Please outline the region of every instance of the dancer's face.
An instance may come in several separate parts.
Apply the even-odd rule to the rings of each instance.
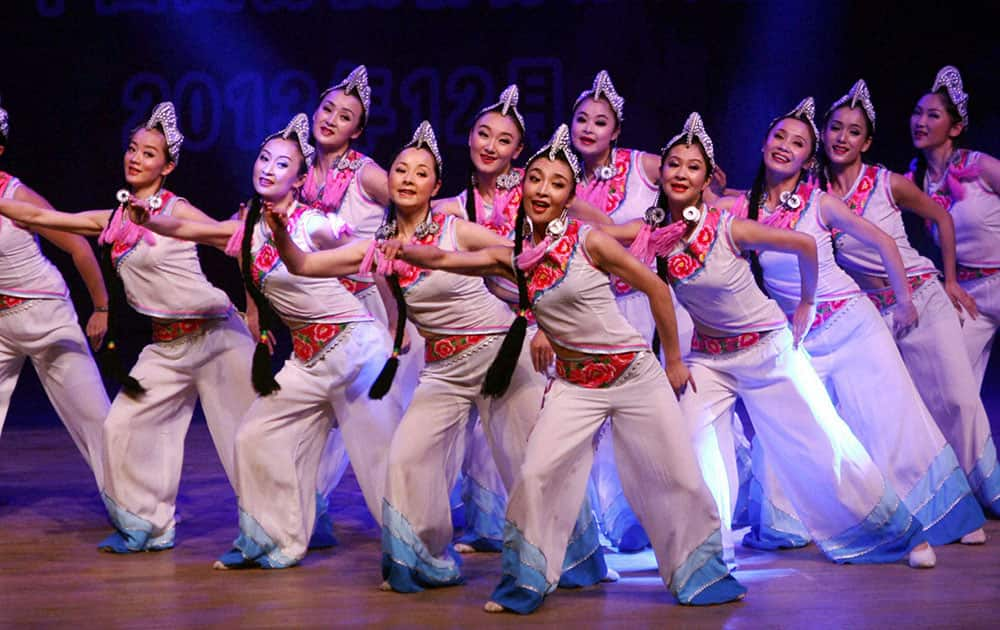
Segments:
[[[272,138],[263,145],[254,164],[253,173],[253,185],[256,192],[266,201],[279,202],[285,199],[295,188],[303,183],[302,166],[304,159],[297,141],[281,138]]]
[[[614,112],[609,103],[603,98],[596,100],[586,97],[574,111],[571,129],[571,137],[573,146],[585,159],[594,156],[599,157],[609,150],[612,142],[618,138],[620,131],[619,125]]]
[[[527,215],[535,225],[547,225],[550,221],[559,217],[572,201],[575,191],[575,183],[571,167],[561,159],[551,160],[546,156],[541,156],[528,165],[524,183],[523,200]]]
[[[845,165],[853,164],[861,160],[861,155],[868,150],[872,142],[872,138],[868,132],[868,127],[865,115],[860,108],[854,108],[844,105],[832,112],[823,131],[823,148],[826,156],[832,164]]]
[[[504,173],[510,168],[511,162],[519,156],[523,147],[521,132],[512,118],[496,112],[488,112],[477,119],[469,136],[470,157],[476,171],[484,175],[499,175]]]
[[[811,131],[807,123],[793,118],[784,118],[773,127],[766,138],[763,150],[763,156],[765,167],[770,173],[778,175],[783,178],[795,176],[804,168],[807,162],[811,158],[813,147],[813,140]]]
[[[694,144],[690,145],[679,143],[671,148],[666,155],[661,168],[661,185],[669,205],[675,208],[682,208],[697,204],[705,188],[709,185],[708,166],[704,153],[699,146]]]
[[[351,141],[357,139],[363,132],[362,121],[363,107],[361,101],[354,95],[346,94],[341,90],[334,90],[326,95],[314,113],[312,119],[313,137],[319,150],[340,150]]]
[[[123,162],[126,181],[133,190],[143,188],[159,182],[174,169],[176,163],[169,161],[165,136],[157,129],[149,129],[141,128],[132,135],[123,158]]]
[[[426,209],[431,199],[438,191],[440,184],[436,174],[434,157],[427,149],[411,147],[403,150],[390,165],[388,180],[390,196],[397,209],[403,211],[421,211]]]
[[[962,122],[953,120],[948,112],[946,100],[942,95],[935,93],[930,93],[924,95],[917,103],[910,117],[910,128],[913,145],[917,150],[931,149],[942,145],[956,138],[961,132],[963,128]]]

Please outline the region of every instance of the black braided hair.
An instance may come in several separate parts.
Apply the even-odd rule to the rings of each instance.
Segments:
[[[251,376],[254,389],[261,395],[268,395],[280,389],[279,383],[275,380],[271,365],[270,352],[267,341],[279,320],[271,307],[268,299],[253,281],[252,275],[253,259],[251,251],[254,230],[261,219],[263,201],[259,194],[253,194],[244,221],[244,231],[241,245],[242,275],[244,286],[257,308],[260,333],[253,356]]]
[[[475,171],[474,166],[470,164],[470,173],[468,179],[469,183],[466,190],[465,210],[468,221],[472,223],[477,223],[477,217],[475,199],[476,188]]]
[[[108,290],[109,296],[107,316],[108,317],[107,330],[102,347],[98,354],[99,361],[103,370],[122,386],[123,391],[132,398],[141,396],[147,391],[124,367],[118,349],[118,335],[119,313],[115,305],[120,300],[124,299],[122,282],[116,270],[112,257],[113,243],[107,243],[101,246],[99,254],[100,266],[103,278]],[[112,225],[118,215],[126,211],[125,204],[120,204],[112,210],[108,220],[108,226]]]
[[[667,264],[665,258],[657,255],[655,259],[656,265],[656,274],[663,282],[669,286],[669,282],[667,276]],[[654,330],[651,345],[654,355],[658,357],[660,352],[661,341],[659,337],[659,332],[654,325]],[[656,201],[654,205],[659,208],[666,208],[666,199],[661,186],[657,196]],[[653,227],[659,227],[666,223],[669,215],[666,212],[664,218],[659,225]],[[661,171],[663,160],[668,152],[670,147],[661,156]]]
[[[516,263],[516,260],[523,250],[524,228],[527,220],[523,198],[517,212],[515,227],[513,270],[518,288],[518,312],[507,333],[494,360],[487,370],[481,390],[484,395],[497,399],[506,393],[521,353],[527,330],[527,313],[529,306],[526,276]]]
[[[401,353],[407,317],[407,307],[404,294],[399,281],[397,273],[393,273],[386,278],[395,299],[397,314],[396,327],[394,331],[393,349],[378,376],[371,386],[368,393],[369,397],[373,399],[382,399],[390,389],[399,365],[399,357]],[[396,220],[397,211],[394,204],[390,201],[384,220],[385,225]]]

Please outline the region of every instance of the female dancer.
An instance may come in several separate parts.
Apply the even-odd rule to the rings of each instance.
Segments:
[[[806,164],[813,159],[817,146],[813,101],[807,98],[796,110],[772,123],[765,140],[762,165],[750,193],[748,216],[764,224],[810,236],[816,241],[819,260],[816,316],[803,342],[813,365],[843,417],[904,503],[924,527],[926,538],[932,544],[949,544],[967,535],[981,537],[984,519],[953,451],[924,404],[896,348],[893,333],[903,338],[916,323],[917,314],[907,287],[907,274],[930,265],[908,246],[899,213],[888,202],[893,198],[912,205],[914,200],[936,216],[945,213],[900,176],[900,194],[888,197],[884,175],[875,168],[861,169],[861,144],[870,141],[870,131],[856,132],[874,128],[874,112],[863,80],[831,108],[824,126],[824,155],[831,165],[821,177],[841,187],[838,196],[828,195],[804,178]],[[893,332],[882,322],[879,313],[856,284],[835,262],[833,240],[836,235],[839,253],[868,263],[903,297],[891,308]],[[761,266],[766,290],[789,315],[801,299],[798,266],[793,256],[774,252],[761,252],[753,263]],[[765,517],[744,541],[770,548]],[[898,249],[894,238],[877,227],[883,223],[900,235],[905,246]],[[872,178],[847,195],[849,182],[861,181],[862,169]],[[762,478],[767,498],[774,502],[776,495],[767,475]],[[857,215],[890,218],[874,224]],[[781,512],[795,514],[785,505],[777,505]],[[892,409],[892,420],[886,421],[886,409]],[[851,159],[852,173],[843,171]],[[843,195],[852,208],[841,201]]]
[[[261,314],[273,309],[292,332],[294,351],[276,377],[271,376],[266,350],[254,356],[254,383],[261,394],[248,410],[237,435],[235,453],[240,532],[233,549],[216,561],[215,568],[285,568],[297,564],[305,554],[316,515],[315,481],[324,443],[335,418],[369,509],[377,520],[384,487],[386,452],[401,409],[397,399],[373,400],[366,395],[390,346],[386,332],[339,280],[300,278],[281,262],[277,248],[295,243],[312,250],[339,246],[349,229],[345,222],[295,201],[314,149],[308,144],[309,120],[300,113],[281,131],[265,138],[253,168],[254,197],[242,222],[191,222],[153,216],[146,225],[157,232],[226,248],[227,253],[241,256],[245,283]],[[338,269],[356,270],[365,250],[358,245],[340,248],[334,255],[347,258],[353,265],[341,265]],[[267,342],[267,334],[262,332],[260,347]]]
[[[574,102],[571,129],[573,146],[583,159],[583,180],[577,185],[576,196],[594,206],[619,225],[642,217],[644,212],[656,202],[659,179],[659,158],[639,150],[616,148],[624,116],[624,98],[618,94],[607,71],[601,70],[595,77],[591,89],[583,91]],[[621,483],[614,462],[613,438],[606,438],[602,430],[592,477],[605,535],[621,551],[636,551],[648,545],[649,540],[624,497]],[[646,296],[617,277],[612,276],[612,289],[621,312],[649,343],[652,339],[655,327]],[[683,354],[687,352],[692,326],[690,318],[681,306],[675,309]]]
[[[389,453],[389,476],[382,516],[384,588],[406,593],[461,582],[458,564],[447,554],[452,532],[447,494],[455,476],[451,456],[475,408],[486,432],[504,482],[512,484],[518,474],[527,438],[542,398],[544,378],[532,370],[529,355],[523,352],[509,394],[492,401],[479,391],[487,369],[500,348],[514,315],[504,303],[491,294],[482,282],[443,272],[429,272],[398,264],[392,277],[400,312],[406,312],[426,338],[426,363],[413,399],[394,436]],[[426,121],[419,126],[412,139],[392,161],[389,178],[392,203],[381,235],[451,248],[483,247],[507,242],[489,230],[430,209],[430,199],[440,186],[441,161],[433,131]],[[578,533],[569,549],[564,586],[593,584],[607,575],[595,525],[590,523],[588,509],[579,510]],[[306,255],[290,245],[279,249],[293,272],[306,276],[325,276],[337,269],[344,256],[339,250]],[[361,264],[366,270],[376,252],[372,241],[371,256]],[[397,322],[397,344],[401,335]]]
[[[509,247],[491,247],[472,253],[408,244],[401,249],[403,259],[417,265],[479,275],[503,275],[518,282],[522,308],[531,307],[555,348],[558,378],[551,384],[530,439],[521,473],[510,496],[504,545],[504,576],[485,608],[489,611],[511,610],[526,614],[540,606],[545,595],[556,587],[571,526],[565,515],[574,512],[584,496],[593,453],[592,440],[607,416],[614,416],[612,427],[624,489],[650,535],[662,578],[681,603],[694,605],[719,603],[742,598],[746,591],[729,573],[722,559],[718,516],[690,448],[689,435],[678,418],[679,410],[669,387],[681,391],[691,379],[681,359],[669,292],[648,269],[636,261],[609,237],[565,216],[581,172],[571,148],[568,127],[561,125],[550,142],[528,161],[515,243],[516,267]],[[614,304],[608,276],[611,272],[649,295],[667,359],[666,375],[641,335],[627,323]],[[532,248],[522,253],[521,235],[526,218],[530,216]]]
[[[202,272],[194,243],[156,236],[132,222],[127,208],[140,200],[156,215],[195,221],[212,221],[205,214],[164,187],[165,178],[176,168],[183,137],[178,129],[172,103],[159,103],[148,121],[132,133],[123,161],[127,190],[119,191],[119,208],[70,214],[24,204],[0,201],[0,212],[18,222],[102,237],[105,263],[122,282],[128,302],[137,311],[153,318],[153,343],[144,347],[130,375],[123,378],[123,390],[115,397],[105,424],[105,483],[103,497],[116,531],[99,545],[102,550],[120,553],[173,548],[175,500],[182,466],[184,439],[196,401],[200,399],[213,440],[228,478],[233,481],[233,446],[237,423],[254,398],[248,379],[230,377],[247,373],[254,342],[225,293],[209,283]],[[114,351],[114,317],[111,313],[107,349]]]
[[[918,153],[908,177],[948,211],[954,223],[955,255],[961,292],[949,280],[946,257],[944,292],[939,283],[923,279],[913,291],[921,309],[921,326],[900,343],[900,350],[914,379],[934,417],[954,447],[972,487],[987,513],[1000,517],[1000,470],[986,412],[978,393],[988,361],[990,348],[1000,319],[1000,199],[1000,162],[986,154],[957,148],[968,125],[968,96],[963,90],[961,76],[956,68],[947,65],[938,72],[930,92],[920,98],[910,118],[912,141]],[[971,369],[950,342],[958,337],[960,327],[971,362]],[[955,308],[969,312],[964,324],[946,307],[949,299]],[[943,256],[948,256],[948,233],[937,230]]]
[[[695,443],[704,474],[722,510],[728,510],[732,486],[718,482],[733,466],[720,460],[731,457],[732,449],[719,448],[731,426],[731,411],[737,396],[743,399],[767,458],[800,517],[823,551],[836,562],[888,562],[909,554],[910,566],[933,567],[934,552],[924,541],[921,526],[895,494],[833,406],[806,354],[797,347],[815,318],[815,296],[819,271],[815,239],[791,230],[778,230],[735,218],[730,213],[707,207],[700,199],[714,165],[712,144],[698,117],[692,115],[683,131],[666,145],[661,173],[671,223],[651,234],[647,231],[632,248],[644,256],[659,254],[658,270],[672,282],[679,299],[685,302],[697,325],[689,361],[698,389],[682,396],[681,407],[694,429]],[[790,332],[781,308],[763,295],[741,253],[745,250],[794,254],[798,262],[800,299],[794,310]],[[765,145],[765,160],[777,170],[795,164],[786,152],[786,143],[801,151],[810,151],[809,131],[784,125],[785,121],[805,126],[798,109],[774,122],[782,138],[778,146]],[[652,211],[651,224],[662,225],[667,217]],[[767,180],[769,194],[778,195],[772,179]]]
[[[83,237],[45,228],[25,229],[0,216],[0,430],[3,426],[20,371],[26,357],[30,357],[49,399],[93,473],[99,490],[103,490],[103,439],[102,426],[110,405],[101,377],[87,343],[87,337],[95,349],[100,346],[107,328],[108,297],[97,262],[89,245]],[[70,255],[88,290],[94,309],[86,327],[86,339],[81,329],[64,280],[54,265],[44,256],[32,231],[41,235]],[[0,171],[0,199],[16,200],[51,209],[47,200],[9,173]],[[4,154],[9,136],[8,113],[0,107],[0,156]]]

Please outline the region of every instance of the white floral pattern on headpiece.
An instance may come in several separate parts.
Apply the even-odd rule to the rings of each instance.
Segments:
[[[362,116],[366,121],[370,110],[371,100],[371,90],[368,81],[367,68],[363,65],[359,65],[343,80],[339,83],[324,90],[321,95],[321,99],[331,92],[340,89],[346,94],[354,93],[358,97],[362,104],[363,109]]]
[[[813,155],[817,151],[820,137],[818,129],[815,123],[815,100],[810,96],[802,100],[794,109],[772,121],[770,128],[772,128],[780,121],[787,118],[792,118],[800,120],[807,123],[810,127],[813,133]]]
[[[714,145],[704,126],[701,116],[698,112],[692,112],[686,120],[681,132],[668,141],[661,151],[661,155],[665,153],[680,140],[684,139],[686,145],[691,145],[694,138],[697,138],[701,144],[709,160],[711,166],[714,171],[716,164],[714,158]]]
[[[519,91],[516,84],[511,84],[504,89],[499,98],[498,102],[483,108],[477,113],[476,118],[478,118],[484,114],[491,111],[498,111],[501,115],[514,117],[522,133],[524,133],[526,128],[523,117],[517,108],[519,97]]]
[[[314,153],[314,147],[308,141],[310,134],[309,118],[303,113],[297,113],[290,121],[285,128],[278,132],[272,134],[265,138],[262,146],[272,139],[277,138],[292,139],[293,134],[307,163],[310,161]]]
[[[965,126],[969,125],[968,112],[968,105],[969,95],[964,92],[962,79],[960,73],[956,67],[950,65],[943,67],[937,74],[930,92],[935,92],[944,87],[950,99],[957,109]]]
[[[859,104],[868,118],[874,131],[875,125],[875,111],[867,85],[863,79],[859,79],[852,87],[849,92],[833,103],[828,110],[828,115],[845,104],[848,104],[851,109],[857,108]]]
[[[599,100],[603,96],[609,103],[617,118],[619,124],[623,123],[625,99],[619,95],[615,88],[607,71],[602,69],[595,77],[592,88],[581,93],[574,103],[573,109],[575,110],[583,100],[589,97],[595,100]]]
[[[159,128],[165,136],[168,152],[173,162],[178,163],[180,151],[184,138],[177,125],[177,118],[173,102],[166,101],[159,104],[155,107],[148,121],[144,124],[144,128],[148,130]]]
[[[560,151],[568,163],[573,173],[575,181],[579,182],[581,178],[581,168],[577,157],[572,148],[569,127],[565,124],[561,124],[557,129],[547,144],[543,145],[527,162],[529,164],[541,156],[545,155],[550,160],[558,160]]]
[[[9,134],[9,122],[8,115],[7,111],[0,107],[0,134],[3,138],[7,138]]]
[[[437,167],[437,172],[440,178],[443,167],[443,162],[439,149],[435,133],[429,121],[424,120],[417,127],[409,143],[407,143],[403,148],[424,148],[431,152],[435,160]]]

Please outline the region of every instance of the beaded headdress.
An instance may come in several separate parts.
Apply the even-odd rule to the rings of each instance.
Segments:
[[[566,124],[561,124],[557,129],[547,144],[541,147],[527,162],[529,164],[541,156],[545,155],[550,160],[556,160],[561,152],[569,165],[573,173],[575,181],[579,182],[581,178],[581,168],[577,157],[572,149],[569,129]]]
[[[813,155],[817,151],[820,137],[818,129],[815,123],[815,104],[814,99],[810,96],[802,100],[794,109],[783,115],[773,120],[769,128],[772,129],[780,121],[787,118],[793,118],[807,123],[813,132]]]
[[[695,137],[699,141],[707,156],[712,170],[715,168],[714,151],[713,143],[705,128],[701,117],[698,112],[692,112],[686,120],[681,132],[669,140],[661,151],[661,155],[665,153],[680,140],[684,140],[686,145],[691,145]]]
[[[849,107],[853,109],[860,105],[872,126],[872,130],[874,130],[876,117],[874,108],[867,85],[863,79],[859,79],[851,88],[849,92],[841,97],[831,105],[827,113],[828,117],[834,111],[845,104],[849,104]]]
[[[310,126],[308,117],[303,113],[299,113],[292,118],[285,128],[266,137],[262,145],[275,138],[292,139],[293,134],[307,163],[312,158],[314,151],[314,147],[308,142]]]
[[[363,109],[362,116],[363,120],[367,121],[368,113],[370,109],[371,99],[371,90],[368,81],[367,68],[363,65],[359,65],[349,73],[347,77],[339,83],[328,88],[322,92],[320,98],[324,98],[330,92],[340,89],[346,94],[352,93],[358,97],[362,104]]]
[[[429,121],[424,120],[417,127],[409,143],[405,144],[403,149],[410,148],[425,148],[432,154],[435,160],[437,173],[440,179],[443,167],[443,164],[435,133]]]
[[[968,103],[969,95],[963,91],[963,85],[961,76],[957,68],[951,65],[943,67],[937,74],[930,92],[936,92],[943,87],[946,90],[949,98],[957,109],[962,119],[963,124],[968,126],[969,122],[968,115]]]
[[[619,125],[623,120],[624,105],[625,99],[618,94],[607,71],[602,69],[595,77],[592,88],[581,93],[574,103],[573,109],[575,110],[583,100],[589,97],[595,100],[599,99],[603,96],[609,103],[617,118]]]
[[[154,108],[150,117],[143,126],[148,130],[159,128],[165,136],[168,153],[174,163],[178,163],[181,146],[184,140],[184,136],[178,129],[175,109],[173,104],[168,101],[159,104]]]
[[[4,139],[8,138],[9,130],[9,122],[8,115],[7,111],[0,107],[0,136]]]
[[[496,111],[505,116],[512,116],[518,125],[522,134],[525,132],[525,125],[523,117],[517,108],[519,97],[519,91],[516,84],[511,84],[504,89],[499,98],[498,102],[483,108],[477,113],[476,118],[478,118],[484,114],[491,111]]]

